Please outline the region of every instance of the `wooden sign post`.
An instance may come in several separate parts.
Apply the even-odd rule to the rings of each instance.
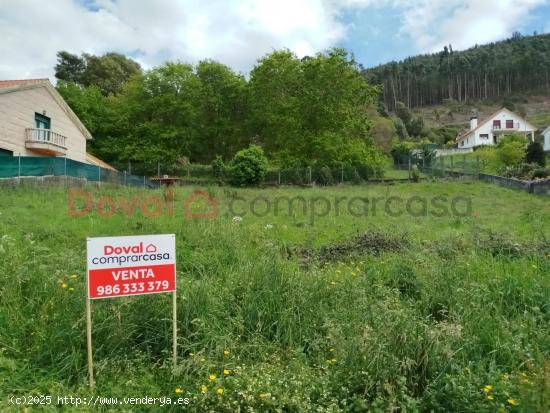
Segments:
[[[175,235],[171,234],[158,235],[87,238],[87,289],[86,306],[88,370],[90,388],[94,388],[95,384],[93,370],[91,300],[95,299],[168,292],[172,292],[173,365],[175,369],[177,362],[177,316]]]

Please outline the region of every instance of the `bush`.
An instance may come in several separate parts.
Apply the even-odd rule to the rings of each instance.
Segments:
[[[226,166],[221,156],[218,155],[212,162],[211,164],[212,170],[214,177],[218,179],[219,180],[223,180],[225,179],[226,171]]]
[[[529,180],[537,178],[545,178],[550,175],[550,170],[545,168],[541,168],[537,163],[524,163],[514,166],[506,166],[500,169],[499,173],[501,176],[514,178],[522,180]]]
[[[546,159],[543,147],[540,143],[535,141],[536,142],[532,142],[527,146],[525,159],[527,163],[535,163],[544,168],[546,165]]]
[[[238,186],[252,186],[259,185],[265,178],[268,168],[268,161],[262,148],[256,145],[252,145],[245,149],[237,152],[230,165],[229,170],[232,183]]]
[[[525,150],[524,150],[526,141],[525,136],[514,134],[504,138],[498,143],[496,156],[499,167],[515,166],[521,163],[525,157]]]
[[[404,141],[406,142],[401,142],[394,145],[391,151],[391,154],[395,164],[407,164],[412,150],[416,147],[415,143]]]
[[[418,182],[420,178],[420,172],[417,166],[418,165],[413,165],[411,171],[411,178],[413,182]]]

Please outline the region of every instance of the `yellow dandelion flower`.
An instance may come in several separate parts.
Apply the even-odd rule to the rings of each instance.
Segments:
[[[354,272],[351,272],[352,277],[353,276],[354,276],[358,275]]]
[[[194,355],[195,354],[191,352],[190,354],[189,352],[189,357],[193,357]]]
[[[68,287],[69,286],[65,283],[62,283],[61,286],[61,288],[65,288],[64,289]]]
[[[207,360],[204,358],[200,358],[199,362],[200,361],[202,363],[203,363]]]
[[[77,275],[75,274],[73,274],[69,277],[72,279],[76,279],[77,277]]]
[[[223,354],[227,356],[228,354],[229,356],[230,352],[229,350],[225,350],[224,349]]]
[[[71,287],[67,290],[72,291],[74,291],[74,289],[75,288]]]
[[[533,267],[531,268],[537,269],[538,267],[534,264],[530,265]]]
[[[336,363],[336,359],[334,358],[332,359],[331,360],[331,364],[335,364]]]
[[[223,372],[224,376],[225,374],[226,376],[231,374],[231,371],[227,369],[224,369]]]
[[[270,397],[272,395],[269,393],[263,393],[258,396],[263,399]]]
[[[208,386],[204,385],[203,384],[200,388],[201,393],[205,394],[206,393],[208,392]]]
[[[208,377],[210,381],[215,381],[217,377],[215,374],[210,374],[209,377]]]
[[[183,390],[179,387],[178,386],[175,390],[175,393],[179,394],[183,392]]]
[[[507,403],[513,406],[517,406],[519,404],[518,401],[517,401],[514,399],[507,399]]]
[[[222,395],[224,394],[224,389],[222,388],[218,388],[216,391],[217,395],[221,396]]]
[[[491,400],[490,401],[494,400],[494,397],[493,396],[489,394],[488,396],[487,394],[487,400]]]
[[[334,352],[334,348],[330,348],[329,351],[330,352]]]
[[[485,393],[489,393],[493,388],[493,386],[491,385],[488,385],[484,386],[483,390]]]

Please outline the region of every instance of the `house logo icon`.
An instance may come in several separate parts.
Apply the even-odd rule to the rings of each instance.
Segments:
[[[151,244],[147,245],[145,250],[146,250],[147,253],[152,253],[157,252],[157,247],[155,245]]]

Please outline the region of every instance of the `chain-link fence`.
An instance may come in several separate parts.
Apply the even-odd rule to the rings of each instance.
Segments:
[[[0,157],[0,178],[11,178],[37,176],[66,176],[85,179],[88,181],[112,183],[123,185],[138,186],[150,188],[155,188],[160,185],[156,182],[152,181],[145,176],[139,176],[130,174],[125,171],[121,172],[116,171],[89,164],[76,161],[62,157],[40,157],[17,156],[13,157]]]

